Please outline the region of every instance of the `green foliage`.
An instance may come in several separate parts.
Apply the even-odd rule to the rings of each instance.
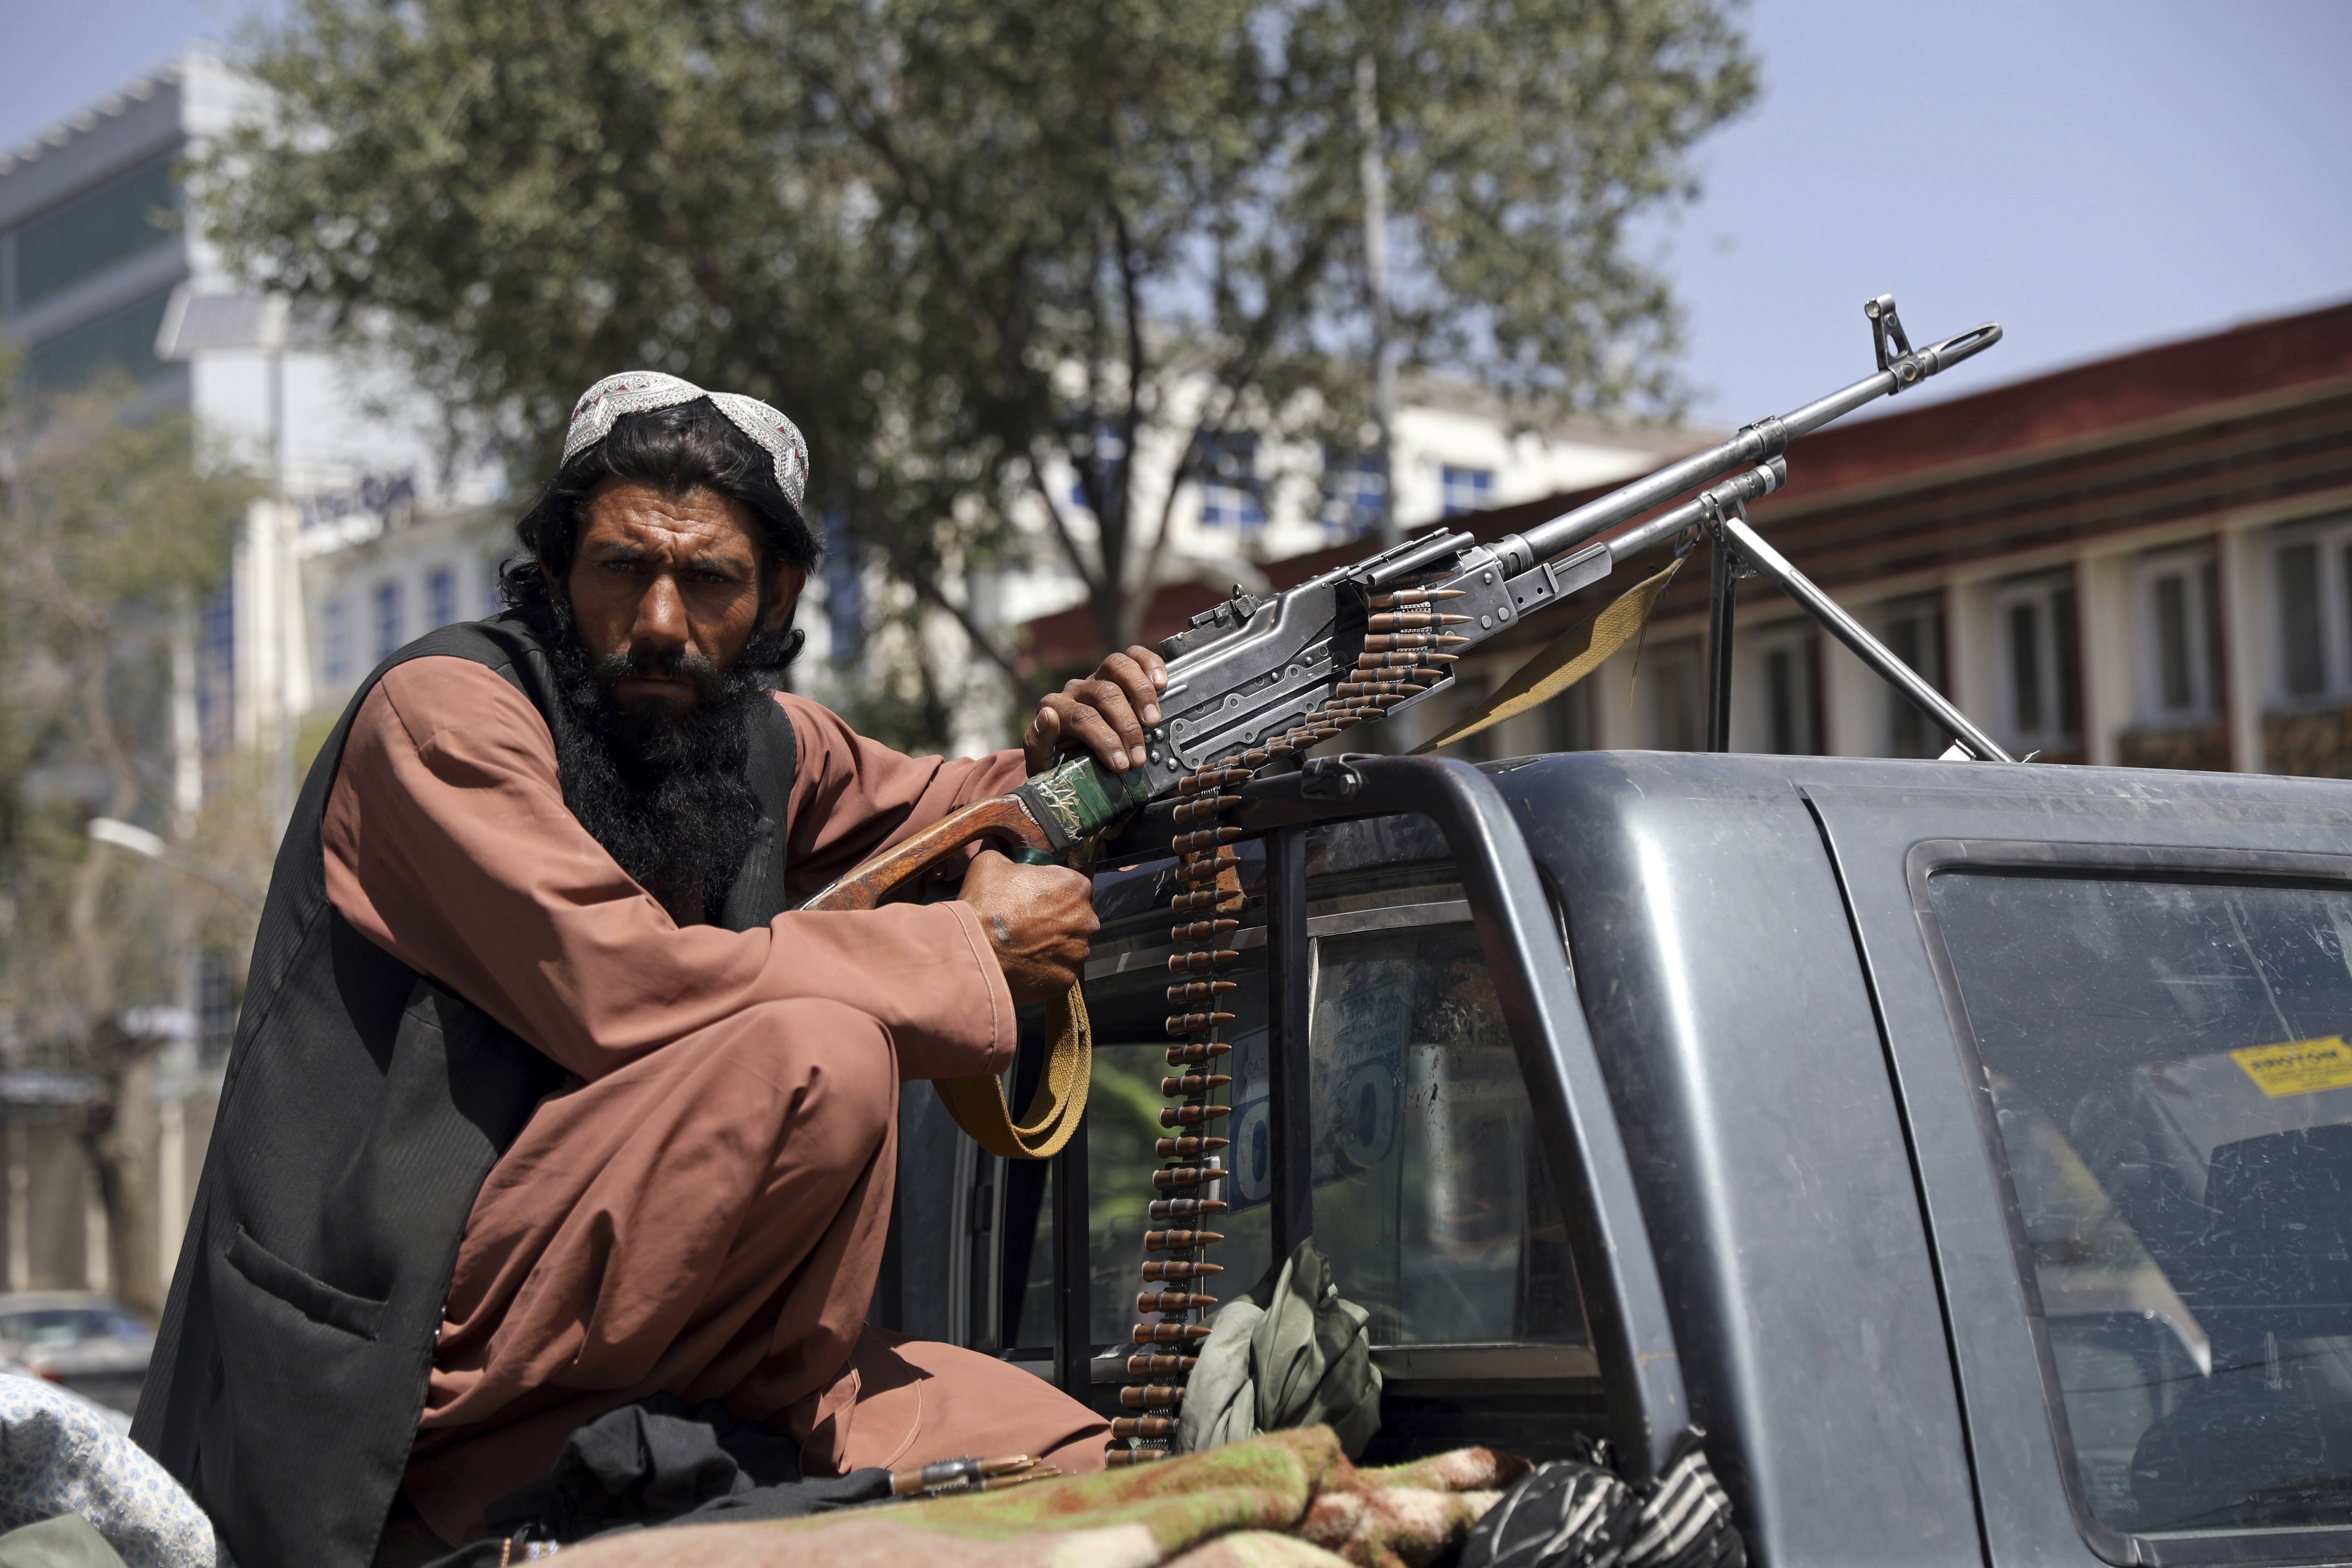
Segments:
[[[293,0],[283,26],[258,37],[252,68],[278,95],[276,118],[223,141],[205,166],[205,216],[236,266],[321,304],[404,353],[432,386],[509,437],[519,478],[543,477],[577,392],[613,370],[646,365],[772,400],[804,426],[815,460],[813,501],[931,604],[971,622],[952,585],[959,566],[1014,548],[1009,514],[1031,507],[1088,587],[1104,642],[1128,639],[1165,543],[1168,507],[1142,508],[1121,453],[1160,452],[1188,479],[1220,430],[1354,441],[1367,409],[1357,60],[1373,60],[1395,222],[1396,335],[1406,360],[1474,376],[1542,409],[1671,408],[1675,316],[1664,282],[1626,253],[1625,220],[1686,190],[1685,149],[1755,94],[1753,66],[1717,0]],[[1062,461],[1075,466],[1087,505],[1076,510],[1045,479]],[[982,653],[1012,668],[1011,651],[982,635]]]

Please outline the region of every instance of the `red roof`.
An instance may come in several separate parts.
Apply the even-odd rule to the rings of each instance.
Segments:
[[[2147,521],[2155,505],[2209,510],[2252,483],[2267,495],[2352,482],[2352,426],[2339,410],[2311,405],[2336,382],[2352,383],[2352,302],[2122,354],[1971,395],[1839,425],[1802,439],[1791,449],[1790,487],[1754,510],[1791,531],[1775,536],[1800,566],[1832,583]],[[1027,660],[1034,669],[1089,665],[1102,652],[1087,605],[1028,623]],[[1549,520],[1615,489],[1614,483],[1448,519],[1443,524],[1491,540]],[[1189,581],[1160,588],[1145,618],[1144,639],[1156,642],[1224,595],[1216,588]],[[1360,541],[1269,563],[1263,568],[1274,588],[1286,587],[1366,552]],[[2140,449],[2120,463],[2137,483],[2116,484],[2089,454],[2128,440]],[[2161,440],[2169,426],[2196,430],[2213,454],[2195,465],[2197,441]],[[2116,494],[2104,505],[2086,500],[2095,477]],[[2158,469],[2185,477],[2158,495]],[[2234,416],[2228,431],[2207,428],[2226,415]],[[2292,408],[2263,409],[2275,394]]]

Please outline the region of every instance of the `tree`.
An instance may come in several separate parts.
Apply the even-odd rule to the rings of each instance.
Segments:
[[[129,387],[118,384],[56,398],[0,402],[0,884],[6,891],[0,981],[18,1056],[89,1078],[95,1090],[69,1110],[70,1124],[91,1164],[110,1226],[111,1275],[125,1302],[152,1316],[162,1310],[153,1037],[135,1021],[137,1009],[174,1001],[176,973],[198,943],[241,954],[251,940],[247,911],[89,835],[90,817],[154,822],[202,859],[219,858],[191,824],[173,821],[168,712],[172,626],[197,595],[212,592],[226,570],[231,533],[253,487],[202,463],[185,415],[143,408]]]
[[[1103,644],[1130,641],[1165,562],[1173,488],[1146,512],[1130,454],[1158,452],[1190,479],[1235,435],[1321,439],[1356,449],[1369,411],[1358,65],[1370,61],[1393,212],[1395,340],[1405,361],[1473,376],[1540,411],[1673,407],[1676,314],[1665,282],[1628,253],[1627,219],[1687,193],[1687,147],[1755,94],[1753,65],[1717,0],[294,0],[283,26],[259,36],[250,65],[275,95],[270,117],[223,140],[205,165],[203,214],[235,266],[404,353],[431,387],[506,438],[519,474],[542,475],[577,391],[614,369],[647,364],[772,400],[809,433],[821,510],[838,547],[871,551],[1018,680],[1016,653],[971,612],[956,571],[1013,546],[1013,519],[1026,510],[1085,584]]]

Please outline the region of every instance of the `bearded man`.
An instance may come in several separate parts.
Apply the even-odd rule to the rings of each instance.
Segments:
[[[979,854],[953,902],[805,914],[793,906],[872,854],[1049,763],[1066,738],[1122,770],[1141,751],[1165,668],[1137,648],[1044,703],[1021,751],[956,762],[900,756],[771,683],[799,647],[793,612],[817,549],[803,516],[806,452],[793,425],[767,405],[650,372],[601,381],[576,408],[560,471],[519,526],[525,553],[503,574],[506,613],[412,642],[365,680],[313,766],[276,863],[212,1142],[134,1435],[194,1491],[248,1568],[299,1561],[362,1568],[406,1529],[411,1547],[480,1537],[485,1507],[545,1477],[569,1435],[604,1412],[656,1396],[710,1402],[796,1440],[805,1475],[1016,1452],[1099,1468],[1108,1424],[1045,1383],[988,1357],[864,1329],[891,1204],[899,1082],[1000,1072],[1014,1051],[1014,1005],[1058,995],[1079,972],[1095,923],[1085,877]]]

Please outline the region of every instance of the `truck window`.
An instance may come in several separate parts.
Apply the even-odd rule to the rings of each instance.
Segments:
[[[1581,1342],[1582,1333],[1561,1218],[1549,1181],[1516,1055],[1458,891],[1455,900],[1373,906],[1367,912],[1412,921],[1400,928],[1316,935],[1311,1032],[1316,1233],[1343,1294],[1368,1309],[1375,1343]],[[1325,916],[1308,926],[1350,924],[1347,916]]]
[[[1343,1294],[1368,1309],[1375,1344],[1585,1344],[1586,1335],[1565,1232],[1517,1062],[1454,871],[1433,824],[1408,816],[1333,824],[1309,831],[1306,885],[1309,949],[1313,1226]]]
[[[1589,1352],[1571,1349],[1534,1363],[1507,1347],[1588,1344],[1565,1232],[1511,1043],[1441,836],[1420,819],[1378,819],[1308,828],[1305,859],[1306,959],[1286,974],[1268,973],[1265,842],[1246,838],[1234,846],[1250,907],[1229,941],[1241,958],[1222,974],[1237,984],[1219,1000],[1234,1050],[1215,1068],[1230,1074],[1222,1215],[1208,1224],[1224,1237],[1209,1256],[1224,1271],[1203,1289],[1227,1301],[1251,1289],[1275,1261],[1269,994],[1280,986],[1307,997],[1310,1124],[1311,1225],[1345,1294],[1370,1310],[1375,1345],[1459,1347],[1418,1373],[1452,1379],[1588,1377]],[[1135,1301],[1163,1105],[1172,860],[1107,864],[1097,872],[1096,908],[1103,925],[1087,963],[1086,994],[1095,1032],[1095,1064],[1083,1157],[1087,1318],[1097,1377],[1116,1381],[1136,1316]],[[1068,1163],[1003,1170],[1001,1335],[974,1341],[1043,1370],[1055,1337],[1052,1183]]]
[[[2294,1531],[2341,1525],[2352,1505],[2352,891],[2307,887],[1952,870],[1930,878],[1929,893],[1999,1128],[1990,1153],[2014,1197],[2019,1247],[2055,1386],[2052,1425],[2078,1473],[2080,1498],[2106,1530],[2146,1538],[2267,1531],[2231,1556],[2297,1558]]]

